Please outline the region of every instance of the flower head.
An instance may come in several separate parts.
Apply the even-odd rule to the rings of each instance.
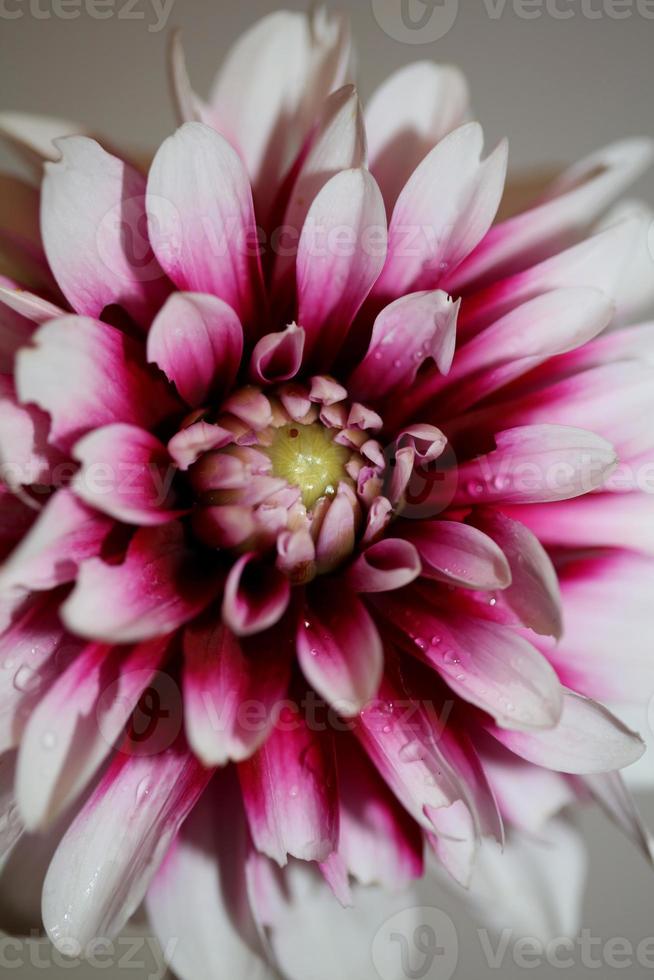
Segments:
[[[17,808],[12,861],[50,829],[56,839],[43,887],[43,921],[55,944],[86,943],[120,929],[145,896],[159,938],[178,937],[171,966],[184,979],[213,975],[228,956],[227,975],[304,977],[309,950],[290,925],[294,916],[344,916],[362,932],[380,921],[381,888],[397,892],[424,874],[424,854],[466,887],[490,843],[544,829],[550,816],[575,799],[598,798],[647,852],[646,838],[617,772],[641,756],[642,742],[599,702],[638,699],[653,677],[646,649],[652,543],[635,530],[652,505],[641,478],[652,455],[652,326],[624,327],[653,296],[645,214],[599,220],[653,154],[646,140],[612,146],[562,175],[528,211],[499,221],[508,156],[505,142],[483,159],[483,132],[468,117],[466,85],[457,71],[423,64],[398,72],[374,95],[365,119],[349,77],[350,41],[344,20],[319,11],[310,16],[279,13],[259,23],[234,47],[206,104],[191,91],[178,38],[172,45],[172,69],[182,126],[160,146],[146,175],[85,135],[67,135],[40,148],[47,161],[39,193],[20,185],[28,203],[40,198],[40,230],[10,227],[4,235],[12,273],[2,278],[2,516],[0,741]],[[5,116],[2,127],[35,150],[29,123]],[[627,623],[631,648],[618,654],[615,641]]]

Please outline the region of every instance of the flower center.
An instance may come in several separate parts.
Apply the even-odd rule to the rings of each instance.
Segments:
[[[267,451],[272,463],[272,475],[285,480],[290,485],[300,488],[304,505],[309,511],[322,496],[334,496],[340,481],[349,479],[345,466],[352,454],[347,448],[334,442],[334,432],[319,423],[306,425],[294,424],[283,426],[276,431],[271,444]]]

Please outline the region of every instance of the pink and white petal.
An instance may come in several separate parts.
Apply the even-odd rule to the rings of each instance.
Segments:
[[[193,552],[186,548],[183,527],[178,523],[171,523],[163,526],[138,530],[129,545],[125,559],[121,564],[109,564],[97,557],[81,563],[74,590],[62,607],[62,617],[68,629],[75,634],[89,639],[121,644],[139,642],[172,632],[201,612],[219,592],[221,583],[219,574],[211,566],[206,569]]]
[[[499,544],[481,530],[459,522],[439,520],[435,521],[403,522],[401,534],[415,545],[423,563],[423,575],[428,578],[438,580],[469,589],[484,590],[507,589],[511,583],[511,572],[508,561]]]
[[[13,489],[36,484],[47,486],[57,483],[57,468],[65,462],[65,457],[48,443],[50,420],[44,412],[32,405],[19,405],[11,391],[4,394],[0,390],[0,477],[6,485]],[[70,473],[70,466],[61,469]]]
[[[563,691],[563,713],[556,727],[541,731],[522,731],[501,729],[489,723],[485,724],[490,733],[510,751],[533,764],[565,773],[589,775],[614,771],[627,767],[639,759],[644,752],[644,744],[638,735],[631,731],[602,705],[569,691]]]
[[[651,653],[654,634],[651,623],[651,601],[654,571],[651,558],[628,552],[612,552],[601,556],[578,560],[563,567],[560,574],[565,622],[565,629],[560,645],[546,652],[565,684],[586,695],[603,701],[641,703],[649,698],[654,688],[654,672]]]
[[[243,333],[241,324],[236,314],[226,303],[214,296],[196,293],[174,293],[155,318],[148,336],[147,347],[148,362],[157,364],[175,386],[181,397],[192,407],[203,405],[211,398],[219,398],[231,388],[237,373],[243,349]]]
[[[40,699],[82,648],[82,643],[66,635],[59,617],[60,594],[54,592],[37,596],[27,603],[0,638],[0,753],[18,745],[24,728]]]
[[[139,427],[121,423],[98,429],[87,435],[73,447],[73,457],[81,463],[81,469],[73,478],[72,489],[77,496],[95,509],[125,523],[143,526],[153,526],[166,523],[180,514],[172,508],[173,498],[172,484],[174,470],[166,449],[157,438]]]
[[[517,307],[544,293],[558,289],[583,287],[602,290],[616,305],[619,314],[624,303],[624,281],[641,252],[646,250],[643,237],[644,217],[631,215],[576,245],[557,254],[532,267],[494,283],[474,294],[467,302],[460,321],[461,336],[471,336]]]
[[[289,855],[305,861],[325,861],[336,847],[338,839],[338,803],[334,754],[331,733],[312,731],[298,706],[293,701],[284,701],[278,708],[276,724],[263,746],[249,759],[240,763],[238,769],[247,817],[255,847],[282,866],[286,865]]]
[[[393,72],[373,94],[367,105],[365,118],[369,144],[370,168],[382,190],[389,214],[401,191],[418,165],[439,141],[453,130],[463,124],[469,112],[469,91],[465,77],[456,67],[419,60]]]
[[[200,420],[179,431],[168,443],[168,451],[172,459],[179,469],[185,472],[203,455],[214,449],[221,449],[235,441],[234,433],[219,426]]]
[[[394,538],[386,538],[367,547],[355,561],[346,574],[346,579],[351,588],[358,592],[384,592],[402,588],[416,579],[423,572],[418,550],[410,541]]]
[[[45,161],[57,161],[61,155],[55,141],[61,138],[78,135],[84,131],[84,127],[77,123],[54,117],[12,112],[2,112],[0,116],[0,136],[16,149],[35,170],[40,180],[42,173],[42,168]]]
[[[648,167],[654,157],[654,144],[648,139],[630,139],[611,144],[578,162],[562,174],[548,187],[544,196],[534,207],[492,228],[481,245],[456,272],[447,286],[458,291],[489,280],[491,276],[495,279],[531,266],[573,244],[586,234],[601,215]]]
[[[325,101],[307,152],[304,158],[290,195],[283,222],[284,234],[293,236],[293,243],[297,241],[313,202],[326,183],[341,171],[366,166],[366,137],[359,98],[354,86],[348,85],[331,94]],[[289,249],[290,254],[277,256],[274,273],[275,288],[279,289],[286,281],[295,264],[293,250]]]
[[[235,562],[230,571],[225,584],[222,612],[225,623],[237,636],[247,636],[264,631],[277,623],[283,615],[290,600],[290,584],[285,575],[272,565],[266,565],[253,552],[244,555]]]
[[[419,827],[396,800],[353,739],[339,739],[337,745],[340,815],[340,826],[338,852],[342,857],[349,873],[365,886],[379,884],[392,891],[398,891],[423,874],[423,841]]]
[[[17,590],[21,592],[48,590],[73,580],[81,563],[99,552],[104,541],[111,529],[112,523],[108,518],[91,510],[67,489],[61,489],[54,494],[43,509],[29,532],[16,547],[0,570],[0,595]]]
[[[301,367],[305,342],[305,331],[293,323],[288,325],[284,331],[264,335],[257,343],[252,353],[250,365],[250,373],[252,380],[256,383],[269,384],[287,381],[295,377]]]
[[[458,471],[459,483],[454,500],[455,505],[487,503],[509,504],[551,502],[582,496],[601,486],[616,465],[618,457],[610,443],[593,432],[561,424],[533,424],[508,429],[495,435],[496,450],[475,460],[461,464]]]
[[[212,294],[231,306],[246,329],[251,328],[260,297],[261,275],[258,252],[258,240],[250,186],[243,165],[236,152],[223,137],[202,123],[188,122],[162,144],[154,158],[147,184],[147,208],[152,246],[160,263],[179,290]]]
[[[525,525],[508,517],[500,511],[487,509],[476,509],[470,519],[474,525],[495,541],[507,559],[510,568],[511,584],[504,590],[502,598],[515,612],[523,623],[537,633],[560,639],[563,631],[563,614],[561,594],[556,571],[550,558],[538,539]]]
[[[50,266],[64,295],[77,313],[99,318],[104,308],[110,305],[120,305],[142,327],[146,329],[171,287],[156,260],[145,232],[145,179],[134,168],[108,153],[96,142],[85,137],[74,136],[56,142],[62,159],[46,165],[46,173],[42,188],[42,230],[44,245]],[[70,248],[71,234],[75,240],[76,246],[72,258]]]
[[[181,30],[176,29],[171,33],[168,48],[168,74],[179,125],[191,121],[201,121],[211,125],[211,113],[207,104],[193,91],[187,70],[186,59],[182,43]]]
[[[398,389],[404,392],[415,382],[417,372],[427,359],[433,359],[441,374],[447,374],[452,363],[456,340],[456,326],[460,302],[455,302],[444,292],[437,290],[401,297],[385,308],[376,318],[369,347],[364,359],[354,371],[349,382],[349,389],[356,398],[376,400]]]
[[[612,547],[654,554],[654,499],[650,493],[595,493],[570,501],[502,508],[506,515],[525,524],[545,546],[563,546],[575,549],[590,547]],[[614,479],[618,479],[619,466]]]
[[[384,659],[382,643],[372,618],[359,598],[341,583],[321,582],[320,586],[309,591],[305,607],[300,611],[297,629],[297,655],[306,679],[340,714],[348,717],[355,716],[377,693],[382,676]]]
[[[141,695],[151,682],[167,648],[167,641],[157,641],[131,648],[109,647],[96,644],[88,645],[56,679],[36,706],[22,733],[16,774],[16,795],[22,818],[28,831],[41,831],[52,823],[78,796],[112,750]]]
[[[50,440],[67,453],[82,435],[96,428],[116,422],[126,422],[149,429],[176,410],[176,403],[162,383],[151,374],[142,362],[139,347],[122,333],[105,323],[85,317],[70,316],[43,324],[35,334],[32,347],[23,349],[17,357],[16,384],[19,401],[33,403],[50,414],[52,421]],[[66,377],[66,384],[62,385],[61,378]]]
[[[267,737],[275,721],[274,708],[285,696],[290,675],[291,645],[277,630],[266,635],[268,645],[262,650],[259,638],[250,642],[240,640],[221,623],[219,611],[211,611],[188,627],[184,639],[184,667],[183,684],[186,732],[190,746],[205,766],[222,766],[231,761],[240,762],[255,752]],[[254,719],[245,708],[256,703],[258,716]]]
[[[15,285],[10,285],[10,281],[3,277],[0,281],[0,304],[31,322],[33,331],[35,324],[40,324],[48,320],[66,315],[65,311],[48,300]],[[2,329],[5,330],[5,321],[6,312],[4,309],[0,315],[3,320]],[[25,336],[25,342],[29,339]]]
[[[74,940],[83,947],[97,936],[113,937],[120,931],[140,904],[156,871],[180,826],[212,777],[186,749],[176,745],[156,756],[118,755],[96,789],[68,829],[55,853],[47,873],[43,889],[43,921],[53,945],[65,949]]]
[[[380,191],[371,175],[365,169],[351,169],[340,173],[327,182],[312,204],[300,236],[297,259],[298,323],[304,328],[306,335],[305,357],[320,363],[321,369],[328,368],[341,347],[351,324],[380,273],[386,256],[386,219]]]
[[[211,980],[218,976],[247,977],[253,980],[274,980],[276,974],[269,965],[248,900],[246,874],[246,860],[249,848],[243,807],[231,771],[216,775],[183,825],[148,890],[146,898],[147,913],[168,965],[181,980]]]
[[[446,136],[417,167],[399,196],[390,222],[388,256],[384,269],[374,288],[374,296],[380,298],[394,298],[415,290],[434,289],[461,263],[485,235],[494,219],[503,193],[509,147],[503,141],[482,164],[483,134],[479,124],[470,122]]]
[[[559,722],[562,708],[562,692],[557,676],[545,657],[524,638],[511,629],[479,618],[455,614],[445,605],[440,609],[421,595],[399,599],[389,593],[377,609],[388,621],[405,650],[416,655],[435,669],[458,696],[494,717],[498,725],[508,729],[533,729],[550,728]]]
[[[316,544],[316,557],[318,570],[322,574],[334,570],[351,554],[355,544],[358,504],[349,486],[341,481],[335,497],[330,502],[325,516],[320,527]]]
[[[214,124],[239,151],[256,192],[258,213],[265,218],[283,178],[297,157],[327,94],[345,83],[349,64],[350,42],[347,18],[320,7],[307,14],[303,12],[277,11],[263,18],[241,36],[229,52],[213,85],[210,101]]]

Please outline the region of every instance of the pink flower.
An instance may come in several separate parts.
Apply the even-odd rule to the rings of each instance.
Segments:
[[[205,104],[190,89],[178,40],[171,53],[182,126],[159,147],[147,175],[82,134],[49,141],[68,126],[5,115],[0,124],[10,138],[46,164],[40,192],[6,178],[14,202],[0,239],[11,269],[2,280],[0,459],[2,474],[0,602],[0,797],[6,809],[5,868],[43,884],[43,922],[54,943],[69,951],[118,932],[145,897],[151,922],[179,977],[371,977],[370,941],[386,917],[404,907],[429,859],[483,902],[474,867],[540,888],[564,861],[572,891],[583,870],[573,830],[555,814],[574,800],[594,797],[650,857],[648,839],[618,772],[642,754],[643,742],[602,704],[646,700],[653,687],[651,489],[654,325],[626,327],[654,297],[645,213],[609,214],[610,205],[653,158],[652,143],[634,140],[609,147],[563,174],[525,213],[499,220],[507,157],[505,142],[483,159],[481,127],[468,119],[466,84],[456,70],[421,64],[396,72],[374,96],[364,116],[349,78],[350,44],[346,23],[320,10],[311,17],[283,12],[263,19],[236,44]],[[31,911],[21,907],[3,924],[25,929]],[[526,845],[524,835],[557,841],[558,852]],[[508,836],[503,858],[492,848]]]

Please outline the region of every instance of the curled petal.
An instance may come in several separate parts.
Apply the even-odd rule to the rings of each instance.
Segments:
[[[206,453],[212,450],[223,448],[234,441],[234,434],[228,430],[201,420],[190,425],[176,434],[168,443],[168,452],[179,469],[185,472]]]
[[[387,538],[369,546],[356,560],[347,573],[347,579],[351,587],[358,592],[383,592],[397,589],[409,584],[421,574],[422,568],[418,552],[411,542],[399,539]]]
[[[239,367],[243,348],[242,327],[236,314],[226,303],[214,296],[195,293],[177,293],[172,295],[155,318],[148,336],[147,347],[148,361],[157,364],[175,386],[181,397],[192,407],[203,405],[211,398],[219,398],[231,388]]]
[[[233,566],[226,581],[223,602],[223,616],[226,623],[237,636],[246,636],[263,631],[277,623],[287,608],[290,597],[290,580],[273,566],[269,566],[260,561],[255,554],[244,554]]]
[[[442,374],[447,374],[452,363],[456,337],[456,324],[460,301],[455,303],[444,291],[436,290],[402,297],[389,305],[376,318],[369,347],[364,359],[350,378],[349,389],[362,400],[380,398],[398,389],[406,389],[414,382],[419,369],[428,358],[433,358]]]
[[[252,354],[250,372],[253,381],[265,384],[277,383],[293,379],[298,372],[302,362],[305,338],[304,330],[295,324],[290,324],[284,331],[265,335],[257,343]]]

